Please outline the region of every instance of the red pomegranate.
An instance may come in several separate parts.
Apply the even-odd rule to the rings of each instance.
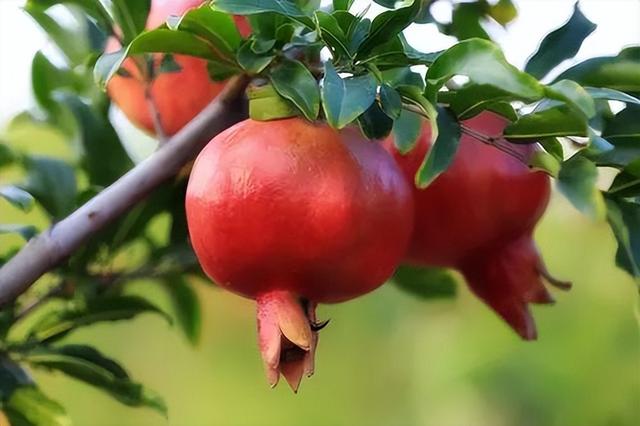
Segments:
[[[206,60],[177,54],[175,60],[182,70],[174,73],[163,73],[157,76],[152,83],[151,94],[159,114],[163,131],[168,135],[173,135],[192,119],[223,90],[225,83],[210,81]],[[153,121],[144,92],[144,84],[136,67],[132,60],[127,60],[123,67],[131,76],[116,76],[108,83],[108,92],[110,97],[133,123],[151,133],[155,133]],[[169,16],[183,14],[190,9],[200,6],[204,0],[153,0],[147,23],[147,28],[154,28],[163,24]],[[244,17],[235,16],[235,22],[242,36],[250,34],[251,30],[247,21]],[[107,46],[108,53],[121,47],[115,39],[111,39]],[[162,58],[158,55],[158,62]]]
[[[462,123],[470,132],[463,132],[458,151],[452,165],[427,188],[418,190],[414,185],[415,225],[406,261],[410,264],[456,268],[461,271],[473,292],[497,312],[523,339],[534,340],[537,335],[534,321],[528,307],[528,303],[552,303],[553,300],[543,284],[542,277],[561,287],[568,286],[550,277],[532,239],[534,227],[546,209],[550,193],[549,179],[544,173],[531,171],[522,160],[534,152],[536,146],[508,144],[501,135],[509,120],[490,112],[485,112]],[[385,146],[394,156],[409,181],[414,183],[414,176],[431,144],[431,128],[425,123],[416,148],[407,155],[400,154],[394,147],[390,137],[385,142]],[[478,133],[501,141],[515,156],[482,142],[467,133]]]
[[[334,303],[346,301],[374,290],[391,275],[406,250],[412,228],[413,208],[411,190],[391,156],[378,143],[365,140],[355,128],[339,132],[323,124],[314,124],[298,118],[265,122],[246,120],[228,129],[213,139],[198,156],[191,173],[186,196],[186,210],[191,242],[202,267],[208,276],[223,288],[257,301],[259,344],[269,382],[275,387],[281,373],[295,391],[304,373],[311,376],[318,328],[314,312],[317,303]]]

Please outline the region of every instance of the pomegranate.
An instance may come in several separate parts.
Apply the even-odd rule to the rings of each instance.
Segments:
[[[553,303],[552,298],[543,284],[543,277],[562,288],[568,285],[550,277],[532,239],[533,229],[545,210],[549,200],[550,190],[549,178],[543,173],[531,171],[522,160],[533,154],[536,145],[513,145],[502,139],[502,133],[509,120],[490,112],[484,112],[462,124],[471,131],[463,133],[458,151],[451,166],[429,186],[423,190],[414,187],[415,225],[406,260],[409,264],[455,268],[461,271],[472,291],[498,313],[524,339],[531,340],[537,337],[536,327],[528,307],[529,303]],[[385,142],[385,146],[393,155],[410,182],[414,182],[414,176],[430,147],[431,129],[426,122],[415,149],[407,155],[400,154],[395,148],[390,137]],[[510,150],[511,155],[468,134],[478,133],[498,140]]]
[[[295,392],[304,374],[312,375],[318,328],[322,327],[315,319],[316,304],[342,302],[370,292],[381,285],[393,272],[407,248],[412,226],[413,210],[411,191],[398,167],[380,144],[364,139],[357,129],[333,130],[325,124],[313,124],[298,117],[267,122],[246,120],[226,130],[214,138],[199,155],[192,170],[186,196],[186,210],[191,242],[202,267],[208,276],[223,288],[257,301],[258,340],[269,383],[275,387],[281,373]]]
[[[183,55],[176,55],[175,60],[181,68],[179,72],[158,74],[151,84],[151,96],[159,115],[162,128],[167,135],[173,135],[192,119],[223,90],[225,83],[210,81],[206,60]],[[145,85],[133,61],[128,59],[123,67],[131,76],[114,76],[108,85],[108,92],[110,97],[133,123],[151,133],[155,133],[153,121],[145,94]],[[200,6],[204,0],[153,0],[147,23],[147,28],[154,28],[163,24],[170,15],[182,15],[190,9]],[[251,30],[247,21],[244,17],[235,16],[235,22],[242,36],[250,34]],[[107,46],[107,52],[119,50],[120,46],[116,39],[111,39]],[[161,55],[157,55],[157,61],[161,60]]]

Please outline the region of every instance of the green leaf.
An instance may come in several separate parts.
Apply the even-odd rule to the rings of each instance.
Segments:
[[[450,94],[447,100],[451,108],[456,114],[460,120],[468,119],[478,114],[489,107],[490,105],[500,101],[509,101],[520,100],[528,103],[529,99],[517,97],[510,93],[492,85],[486,85],[470,84]]]
[[[67,415],[63,407],[57,402],[50,399],[37,388],[33,386],[24,386],[17,389],[6,403],[4,410],[11,421],[18,425],[13,419],[13,415],[30,426],[72,426],[71,420]]]
[[[69,345],[55,348],[39,348],[25,355],[25,360],[35,366],[59,371],[69,376],[103,390],[115,399],[126,405],[137,407],[145,406],[156,410],[165,415],[168,413],[166,405],[160,396],[146,388],[142,385],[131,380],[125,370],[116,362],[104,356],[91,346]]]
[[[77,190],[75,174],[72,168],[66,162],[48,157],[34,156],[26,158],[25,163],[28,174],[24,189],[32,195],[42,206],[52,218],[57,219],[64,217],[70,213],[75,206],[75,199]]]
[[[437,117],[437,137],[434,143],[417,172],[415,178],[415,183],[418,188],[424,188],[436,179],[440,174],[446,170],[453,161],[459,145],[461,134],[461,129],[460,124],[457,120],[454,113],[450,109],[441,108]]]
[[[473,83],[491,85],[518,96],[528,99],[539,99],[545,94],[542,85],[532,77],[522,72],[507,62],[501,50],[494,44],[486,40],[476,39],[471,39],[460,42],[439,55],[428,70],[426,77],[427,81],[427,87],[426,91],[428,99],[434,99],[438,90],[454,75],[466,75]]]
[[[504,133],[505,138],[516,143],[520,142],[529,143],[538,139],[542,138],[564,136],[588,136],[588,123],[586,117],[577,111],[566,106],[559,106],[523,116],[515,122],[510,124],[505,128]]]
[[[359,77],[341,78],[336,71],[331,62],[325,62],[325,75],[321,92],[323,107],[327,121],[334,128],[341,129],[354,120],[368,109],[375,100],[376,94],[376,80],[370,73]]]
[[[200,303],[197,294],[187,280],[180,275],[174,275],[163,281],[164,287],[168,293],[174,310],[178,325],[191,344],[196,345],[200,338],[202,326],[202,316]]]
[[[163,74],[170,73],[176,73],[181,72],[182,68],[176,61],[174,55],[170,54],[164,54],[160,63],[159,69],[159,73]]]
[[[33,205],[34,199],[30,194],[22,189],[15,186],[5,186],[0,188],[0,197],[5,199],[14,206],[24,211],[29,211]]]
[[[380,105],[385,114],[386,114],[391,118],[395,120],[399,117],[402,109],[402,100],[400,95],[397,91],[387,84],[383,84],[380,88]]]
[[[112,9],[115,21],[122,33],[125,44],[129,43],[139,34],[145,30],[147,18],[151,5],[151,0],[111,0]]]
[[[376,16],[372,22],[371,27],[368,34],[359,47],[357,57],[363,59],[376,47],[397,35],[408,26],[417,18],[425,4],[425,0],[414,0],[410,6],[395,10],[386,11]]]
[[[357,120],[362,132],[367,138],[376,140],[382,139],[388,136],[392,129],[394,123],[392,119],[383,111],[378,102],[374,102]]]
[[[579,50],[584,40],[596,29],[597,25],[584,16],[580,10],[576,1],[573,14],[569,21],[561,27],[550,33],[544,38],[535,54],[529,59],[525,67],[525,71],[538,78],[542,78],[558,65],[565,60],[574,57]]]
[[[568,80],[561,80],[545,88],[546,96],[551,99],[560,100],[568,104],[584,114],[588,118],[594,117],[596,113],[595,103],[593,99],[585,89],[575,82]]]
[[[616,255],[616,264],[622,269],[626,271],[639,282],[640,274],[640,205],[635,203],[613,198],[606,198],[607,215],[607,219],[618,244]]]
[[[81,163],[87,174],[91,184],[102,187],[108,186],[123,175],[133,167],[133,163],[124,148],[118,135],[108,119],[97,112],[79,98],[71,95],[61,95],[58,101],[67,106],[73,114],[79,129],[79,134],[82,152],[82,159]]]
[[[40,51],[34,55],[31,66],[32,80],[31,79],[33,93],[38,103],[48,111],[56,111],[58,107],[57,99],[54,96],[55,92],[61,89],[70,89],[77,92],[80,89],[78,80],[71,70],[57,67]]]
[[[406,154],[412,150],[415,147],[422,130],[423,121],[424,121],[423,117],[418,114],[403,109],[398,119],[395,120],[392,131],[394,143],[395,146],[401,154]]]
[[[602,140],[598,149],[591,149],[587,153],[591,159],[599,165],[618,167],[623,167],[640,157],[640,122],[638,118],[640,115],[640,107],[631,104],[607,121],[602,131],[602,136],[595,140],[597,141]]]
[[[34,237],[38,233],[37,229],[33,226],[29,225],[7,224],[0,224],[0,234],[18,234],[26,241],[27,241]]]
[[[564,157],[564,150],[562,145],[557,138],[549,137],[551,138],[544,138],[539,140],[539,142],[546,151],[559,161],[563,161]]]
[[[400,266],[396,271],[392,279],[394,284],[401,289],[411,294],[423,299],[448,298],[455,296],[457,287],[455,278],[451,271],[446,269],[433,267],[424,267]]]
[[[589,160],[579,155],[574,155],[572,158],[564,162],[558,176],[557,184],[558,188],[573,205],[584,214],[595,220],[599,220],[605,218],[606,207],[601,193],[596,186],[598,176],[598,172],[595,164]]]
[[[348,11],[351,7],[354,1],[355,0],[333,0],[333,9],[336,10],[341,10]]]
[[[324,12],[319,11],[314,14],[318,25],[320,37],[325,43],[328,46],[335,51],[338,57],[350,57],[351,55],[350,49],[348,45],[347,37],[342,28],[334,16]]]
[[[249,99],[249,115],[252,119],[260,121],[266,121],[298,116],[301,111],[289,101],[285,99],[276,92],[274,87],[270,84],[262,86],[250,86],[247,90],[247,95]]]
[[[289,100],[299,108],[308,120],[312,121],[316,119],[318,115],[320,106],[320,95],[318,85],[314,77],[304,64],[296,60],[284,59],[272,68],[269,77],[276,91],[283,97]]]
[[[467,3],[459,3],[455,4],[452,14],[452,22],[446,26],[446,34],[451,35],[461,40],[473,38],[478,38],[490,40],[490,37],[481,25],[481,21],[489,11],[489,4],[485,1],[478,1]]]
[[[11,164],[17,159],[17,155],[11,148],[1,141],[0,142],[0,168]]]
[[[600,99],[613,100],[627,103],[640,105],[640,99],[617,90],[608,88],[584,87],[585,91],[594,99]]]
[[[424,90],[424,80],[419,73],[412,71],[410,67],[400,67],[388,69],[382,72],[384,82],[392,87],[405,86],[417,86],[421,91]]]
[[[266,12],[271,12],[286,16],[299,22],[312,29],[315,29],[313,22],[305,11],[299,7],[295,2],[288,0],[254,0],[250,1],[242,0],[216,0],[215,7],[226,12],[239,15],[249,15],[258,14]]]
[[[636,197],[640,195],[640,158],[637,158],[628,164],[615,178],[607,192],[611,195],[625,198]]]
[[[102,55],[98,60],[94,68],[94,78],[99,85],[105,87],[107,83],[116,73],[126,58],[130,56],[147,53],[167,53],[188,55],[208,60],[221,62],[228,65],[226,66],[239,68],[234,61],[222,54],[208,41],[197,35],[187,32],[161,28],[145,32],[136,37],[127,48],[116,52]]]
[[[92,325],[98,322],[128,320],[145,313],[153,313],[160,314],[171,324],[171,317],[145,299],[134,296],[114,296],[106,298],[98,298],[81,305],[72,305],[67,308],[48,312],[39,319],[31,328],[30,334],[40,341],[53,341],[65,336],[69,332],[81,327]]]
[[[207,40],[218,51],[220,55],[229,58],[233,58],[234,53],[239,47],[242,41],[242,38],[232,17],[225,13],[213,10],[211,7],[204,6],[198,8],[192,9],[181,17],[175,20],[169,20],[168,25],[170,29],[188,32]]]
[[[630,47],[620,52],[616,57],[601,57],[589,59],[570,68],[559,75],[555,80],[570,79],[584,86],[601,87],[605,87],[626,92],[640,92],[640,59],[639,57],[640,47]]]
[[[0,406],[3,401],[8,400],[15,390],[22,386],[24,386],[32,384],[32,380],[24,369],[16,363],[3,355],[0,355]]]
[[[253,74],[257,74],[261,72],[274,60],[275,56],[268,54],[256,54],[251,47],[252,42],[249,40],[240,47],[237,54],[237,60],[240,66],[248,72]]]
[[[90,52],[90,47],[87,39],[86,28],[72,30],[69,25],[63,26],[41,8],[26,6],[25,10],[38,24],[64,55],[68,65],[80,65],[85,60]],[[75,27],[80,27],[77,21]]]
[[[90,17],[94,19],[98,25],[105,33],[109,34],[113,33],[113,29],[112,20],[108,12],[100,0],[28,0],[25,8],[30,12],[39,10],[43,11],[58,4],[62,4],[78,6],[87,13]]]

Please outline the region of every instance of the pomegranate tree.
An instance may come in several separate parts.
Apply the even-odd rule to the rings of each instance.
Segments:
[[[180,69],[174,72],[158,73],[150,82],[148,76],[143,76],[132,59],[128,59],[122,67],[128,75],[115,75],[108,85],[108,92],[111,99],[134,124],[151,133],[156,133],[150,102],[154,104],[163,132],[168,135],[173,135],[192,119],[224,89],[225,82],[212,81],[209,76],[206,60],[184,55],[175,55],[174,59]],[[204,0],[153,0],[147,21],[147,28],[151,29],[163,25],[169,16],[181,16],[190,9],[200,6]],[[234,19],[240,33],[245,36],[251,32],[247,19],[235,15]],[[119,42],[112,38],[107,47],[107,51],[114,51],[120,48]],[[155,55],[156,66],[160,65],[163,55]],[[150,84],[149,95],[145,94],[146,84]]]
[[[295,391],[303,375],[312,375],[317,332],[321,326],[315,319],[316,304],[342,302],[367,293],[381,285],[393,272],[405,251],[412,228],[413,208],[410,188],[392,158],[378,143],[364,139],[357,129],[334,130],[325,124],[314,124],[297,117],[267,122],[248,119],[228,129],[213,139],[197,158],[190,177],[186,198],[186,211],[192,245],[206,274],[221,287],[257,301],[259,344],[269,383],[275,386],[281,373]]]
[[[450,167],[424,190],[414,186],[415,212],[415,225],[406,259],[410,264],[456,268],[463,274],[472,291],[496,311],[523,339],[536,339],[536,328],[528,306],[529,303],[552,303],[553,299],[542,282],[545,278],[563,287],[567,286],[550,277],[536,248],[532,235],[536,224],[545,211],[549,200],[550,184],[548,176],[544,172],[530,170],[522,160],[530,156],[536,148],[532,145],[510,145],[511,155],[466,133],[461,138],[459,148]],[[415,149],[405,156],[395,149],[392,139],[388,139],[385,143],[411,183],[431,145],[431,129],[425,121]],[[473,133],[499,140],[508,120],[494,113],[484,112],[462,123]]]

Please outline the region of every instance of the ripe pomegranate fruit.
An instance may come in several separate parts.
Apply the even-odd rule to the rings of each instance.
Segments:
[[[173,135],[192,119],[223,90],[225,83],[211,81],[207,69],[207,61],[198,58],[182,55],[175,55],[175,60],[182,70],[174,73],[164,73],[157,75],[151,84],[151,96],[160,117],[160,123],[165,134]],[[114,76],[107,86],[109,96],[120,108],[132,123],[153,134],[155,130],[147,99],[145,97],[145,85],[133,61],[129,58],[122,67],[132,76]],[[204,0],[154,0],[147,20],[147,28],[154,28],[164,23],[170,15],[182,15],[190,9],[200,6]],[[241,34],[246,37],[251,31],[247,19],[237,16],[233,17]],[[116,39],[111,39],[105,49],[109,52],[118,50],[120,46]],[[161,61],[161,55],[157,55],[157,61]]]
[[[390,276],[406,251],[412,227],[413,209],[411,191],[397,165],[380,144],[364,139],[357,129],[333,130],[325,124],[314,124],[298,118],[264,122],[246,119],[216,136],[199,155],[193,167],[186,194],[186,210],[191,242],[205,273],[223,288],[257,301],[259,344],[269,383],[275,387],[281,373],[295,392],[304,374],[312,375],[318,327],[314,312],[317,303],[335,303],[345,301],[374,290]]]
[[[426,189],[413,188],[415,208],[415,225],[406,260],[409,264],[455,268],[461,271],[472,291],[498,313],[524,339],[531,340],[537,337],[535,324],[528,307],[529,303],[553,303],[552,298],[543,284],[543,278],[560,287],[567,287],[568,283],[557,281],[549,275],[532,239],[533,229],[546,209],[550,193],[549,179],[544,173],[531,171],[521,159],[532,155],[536,146],[508,144],[501,135],[509,120],[490,112],[485,112],[462,123],[470,132],[463,132],[458,151],[451,166]],[[383,144],[393,155],[410,182],[414,183],[414,176],[431,145],[431,128],[425,123],[415,149],[405,156],[395,149],[391,137]],[[514,157],[468,134],[475,132],[493,138],[508,146]]]

